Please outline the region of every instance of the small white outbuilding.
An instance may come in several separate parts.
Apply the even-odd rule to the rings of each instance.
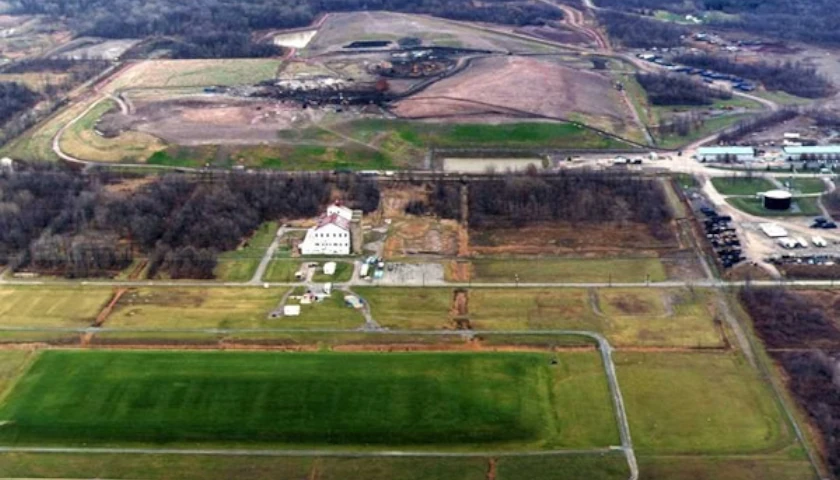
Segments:
[[[284,305],[283,310],[283,315],[286,316],[299,316],[301,312],[301,306],[299,305]]]

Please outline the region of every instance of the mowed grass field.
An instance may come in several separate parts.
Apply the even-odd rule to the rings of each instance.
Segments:
[[[477,259],[472,261],[472,280],[478,282],[515,283],[517,278],[520,283],[558,282],[581,283],[593,282],[606,283],[611,281],[616,283],[631,282],[643,282],[648,279],[653,282],[666,280],[667,276],[664,268],[659,259],[651,257],[635,258],[594,259],[578,258],[501,259]]]
[[[278,229],[278,222],[265,222],[254,232],[252,236],[237,249],[220,254],[215,272],[216,278],[223,281],[249,281],[255,273],[262,257],[274,239]]]
[[[106,288],[66,287],[58,286],[50,287],[9,286],[0,288],[0,327],[86,327],[93,323],[101,309],[105,306],[113,294],[113,290]]]
[[[711,292],[697,289],[540,289],[528,288],[508,289],[474,288],[468,290],[468,316],[474,330],[589,330],[603,333],[614,346],[685,347],[724,347],[724,339],[714,320]],[[415,329],[420,330],[451,329],[456,327],[452,314],[454,290],[450,288],[393,288],[357,287],[353,289],[370,304],[372,317],[383,326],[394,329]]]
[[[43,351],[0,407],[2,443],[73,445],[170,444],[275,445],[368,448],[407,447],[470,450],[486,448],[525,449],[603,447],[617,443],[617,433],[606,381],[597,352],[560,353],[557,366],[551,366],[551,354],[523,353],[295,353]]]
[[[205,60],[150,60],[137,63],[122,73],[108,84],[108,90],[115,91],[129,89],[166,87],[171,88],[217,86],[253,85],[275,77],[281,61],[276,59],[217,59]]]
[[[775,452],[793,444],[794,439],[769,388],[750,365],[735,352],[719,353],[643,353],[619,351],[615,356],[616,368],[627,410],[631,430],[637,454],[739,454]]]

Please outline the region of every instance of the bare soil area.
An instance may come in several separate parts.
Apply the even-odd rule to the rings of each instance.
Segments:
[[[678,247],[676,240],[672,242],[664,242],[656,240],[645,225],[632,223],[616,224],[576,224],[558,222],[529,225],[521,228],[503,228],[476,230],[471,231],[471,252],[478,254],[526,254],[530,255],[549,254],[588,254],[613,255],[631,252],[635,254],[658,254]]]
[[[575,115],[605,117],[624,122],[632,122],[622,107],[621,100],[610,79],[598,73],[570,68],[550,60],[527,57],[508,56],[477,59],[464,72],[439,82],[420,93],[397,103],[394,110],[397,114],[408,118],[423,117],[433,115],[446,116],[500,109],[509,109],[547,117],[565,119]]]
[[[423,200],[427,197],[423,188],[407,188],[395,189],[391,188],[382,192],[382,216],[391,220],[391,224],[382,255],[386,258],[402,257],[417,254],[452,255],[458,254],[458,226],[455,220],[443,220],[430,216],[421,216],[409,215],[405,213],[406,205],[411,201]]]
[[[224,144],[251,144],[279,142],[278,130],[294,128],[302,123],[308,125],[312,115],[318,115],[318,112],[303,112],[296,106],[271,101],[197,96],[179,98],[163,101],[134,101],[135,110],[132,114],[112,113],[104,115],[98,128],[105,133],[132,130],[148,133],[172,143],[181,145]]]

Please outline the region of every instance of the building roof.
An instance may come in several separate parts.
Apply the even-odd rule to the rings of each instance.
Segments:
[[[823,146],[790,146],[784,147],[784,153],[794,155],[809,154],[840,154],[840,145],[825,145]]]
[[[316,227],[316,230],[324,227],[331,224],[335,225],[344,230],[349,230],[349,226],[350,222],[349,220],[337,214],[330,215],[326,215],[320,218]]]
[[[702,147],[698,149],[698,155],[724,155],[728,154],[735,155],[754,155],[755,151],[753,147],[727,146],[722,146],[718,147]]]
[[[787,230],[777,224],[773,223],[763,223],[759,225],[761,230],[770,238],[780,238],[789,236]]]

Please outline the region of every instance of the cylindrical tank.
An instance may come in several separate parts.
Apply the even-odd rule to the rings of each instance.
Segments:
[[[787,210],[791,208],[792,198],[792,193],[782,190],[774,190],[764,193],[764,208],[771,210]]]

